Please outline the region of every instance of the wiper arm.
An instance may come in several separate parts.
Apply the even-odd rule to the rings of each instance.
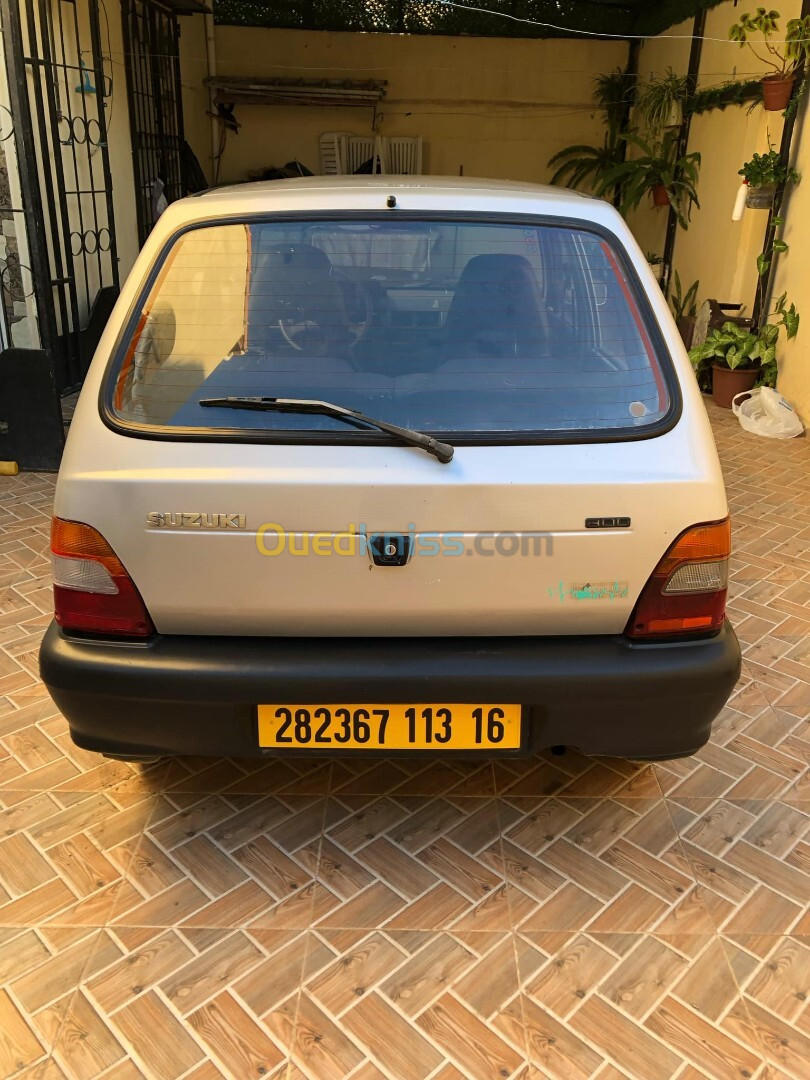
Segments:
[[[292,399],[271,397],[228,396],[224,397],[200,399],[197,404],[204,407],[217,407],[261,411],[322,414],[351,423],[362,422],[395,437],[405,444],[420,447],[443,463],[450,463],[454,454],[454,447],[450,444],[439,441],[421,432],[369,417],[358,411],[325,401],[310,399]]]

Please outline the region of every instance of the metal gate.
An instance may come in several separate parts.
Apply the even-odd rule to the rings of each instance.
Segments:
[[[137,206],[139,241],[143,244],[163,206],[183,196],[183,148],[184,140],[179,53],[179,28],[177,16],[163,5],[152,0],[121,0],[130,121]]]
[[[16,137],[22,201],[28,227],[32,281],[38,308],[40,341],[51,360],[57,391],[62,394],[80,386],[119,285],[119,277],[107,135],[106,111],[112,85],[103,65],[98,0],[86,0],[81,6],[73,0],[0,0],[9,93]]]

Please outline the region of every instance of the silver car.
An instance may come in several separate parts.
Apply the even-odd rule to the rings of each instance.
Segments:
[[[651,759],[689,755],[703,745],[740,672],[739,645],[725,618],[729,531],[727,503],[713,440],[695,380],[664,299],[624,221],[609,204],[561,190],[504,182],[391,176],[307,179],[227,187],[175,203],[163,214],[129,277],[101,341],[75,414],[57,486],[53,532],[55,619],[41,647],[41,673],[80,747],[135,761],[163,755],[378,754],[518,755],[565,744],[589,753]]]

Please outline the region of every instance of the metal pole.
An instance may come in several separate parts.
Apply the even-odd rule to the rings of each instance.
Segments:
[[[635,103],[638,71],[641,43],[640,39],[636,38],[630,42],[627,64],[625,70],[628,86],[627,97],[624,104],[624,108],[619,130],[620,136],[628,132],[631,112]],[[626,158],[627,150],[627,142],[622,139],[619,146],[619,161],[623,162]],[[618,187],[613,196],[613,205],[618,209],[621,203],[621,193]]]
[[[33,89],[38,118],[38,134],[43,163],[50,157],[50,171],[44,180],[45,202],[47,206],[54,274],[50,283],[55,288],[59,307],[61,338],[65,350],[55,356],[61,364],[56,384],[61,392],[80,380],[81,361],[79,346],[80,319],[73,258],[71,251],[71,235],[62,152],[58,129],[59,114],[54,87],[54,62],[50,49],[49,20],[50,9],[45,0],[38,0],[39,19],[35,16],[34,0],[26,0],[26,12],[32,56]],[[39,30],[41,55],[37,48],[37,26]]]
[[[105,110],[106,92],[99,24],[97,0],[90,0],[89,9],[93,68],[97,91],[97,108],[102,167],[108,231],[110,240],[110,263],[112,282],[116,288],[120,287],[116,231],[115,223],[112,176],[109,155],[108,136]],[[101,272],[101,259],[99,259],[99,287],[103,286],[103,276]],[[95,187],[92,181],[92,165],[91,168],[91,187]],[[95,193],[92,199],[95,206]]]
[[[777,226],[773,219],[779,215],[784,194],[784,183],[777,186],[773,205],[769,211],[762,252],[770,261],[768,269],[764,275],[758,279],[752,314],[753,325],[756,329],[767,321],[775,265],[778,255],[772,252]],[[798,107],[798,99],[805,76],[805,66],[803,62],[797,70],[789,111],[784,123],[780,147],[780,163],[786,167],[790,165],[791,147]],[[801,19],[810,14],[810,0],[803,0],[801,11]]]
[[[687,74],[687,91],[684,106],[684,114],[676,146],[676,156],[678,160],[687,153],[691,124],[691,104],[695,97],[699,75],[706,16],[706,9],[701,9],[694,17],[692,37]],[[665,296],[669,293],[678,223],[675,209],[670,205],[668,216],[663,258],[664,273],[662,280],[662,286]]]
[[[169,21],[168,27],[173,39],[173,54],[170,61],[173,68],[175,105],[174,111],[176,132],[176,162],[178,189],[177,197],[181,198],[187,194],[183,164],[184,160],[183,146],[185,142],[184,119],[180,62],[180,37],[181,31],[178,17],[174,14],[165,16]]]

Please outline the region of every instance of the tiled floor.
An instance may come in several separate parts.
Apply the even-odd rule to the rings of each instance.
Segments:
[[[415,1080],[463,1078],[692,1080],[698,1077],[806,1080],[810,1073],[810,782],[810,447],[806,439],[780,444],[745,435],[728,414],[712,413],[729,486],[736,530],[732,614],[745,649],[744,677],[708,748],[692,760],[652,767],[551,755],[518,764],[480,765],[257,763],[189,758],[139,771],[77,750],[36,676],[36,646],[49,617],[47,538],[52,476],[0,479],[0,804],[0,1075],[31,1078],[234,1077]]]

